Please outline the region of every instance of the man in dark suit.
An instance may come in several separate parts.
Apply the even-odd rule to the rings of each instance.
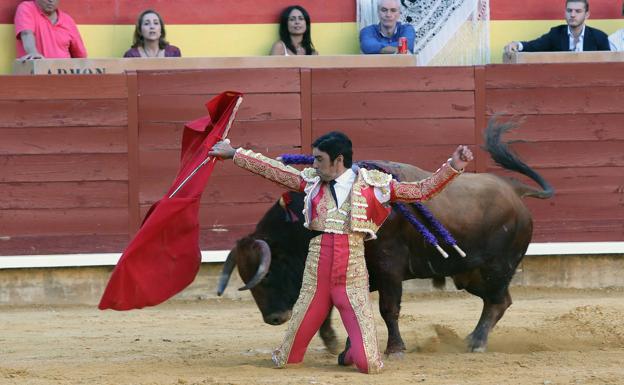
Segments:
[[[566,0],[566,19],[567,25],[562,25],[554,27],[547,33],[537,39],[530,41],[520,42],[514,41],[505,46],[504,51],[508,53],[521,51],[528,52],[559,51],[571,51],[575,52],[592,51],[610,51],[610,46],[608,36],[602,31],[588,26],[584,23],[590,14],[589,9],[589,0]]]

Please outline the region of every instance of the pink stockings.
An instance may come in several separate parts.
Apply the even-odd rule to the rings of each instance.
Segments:
[[[278,366],[283,366],[287,363],[297,363],[302,361],[309,343],[320,327],[332,306],[336,307],[351,341],[351,346],[345,357],[345,364],[355,364],[362,373],[377,373],[383,365],[380,359],[372,310],[369,299],[368,278],[364,259],[362,238],[358,235],[325,234],[314,238],[311,242],[300,295],[293,309],[293,314],[284,342],[274,354],[274,360]]]

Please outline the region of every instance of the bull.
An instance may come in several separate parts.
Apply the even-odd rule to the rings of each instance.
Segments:
[[[378,233],[378,239],[365,243],[365,255],[370,278],[370,290],[379,292],[379,310],[388,330],[387,355],[401,355],[405,350],[398,323],[402,292],[402,281],[417,278],[431,278],[437,288],[444,284],[446,277],[451,277],[457,289],[466,291],[481,298],[483,302],[482,312],[475,329],[466,337],[468,351],[485,351],[489,334],[511,304],[509,284],[531,241],[533,224],[531,214],[521,199],[527,197],[546,199],[552,197],[555,192],[548,182],[516,156],[501,139],[503,133],[513,127],[513,123],[498,123],[492,119],[485,131],[485,149],[496,163],[508,170],[524,174],[536,182],[542,189],[535,189],[512,178],[483,173],[464,173],[425,205],[456,239],[468,256],[463,257],[451,249],[449,258],[443,258],[405,218],[394,209]],[[239,290],[249,289],[266,323],[277,325],[287,321],[300,290],[309,240],[315,235],[302,226],[303,193],[289,193],[290,200],[285,208],[276,202],[259,222],[254,232],[239,240],[226,258],[219,282],[218,295],[222,294],[235,266],[246,285]],[[412,165],[382,161],[370,162],[405,181],[417,181],[432,174]],[[336,335],[331,326],[330,314],[321,328],[320,335],[328,349],[333,352],[337,351]],[[416,217],[423,220],[419,212],[413,211]]]

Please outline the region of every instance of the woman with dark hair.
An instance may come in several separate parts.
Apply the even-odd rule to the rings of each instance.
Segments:
[[[125,58],[130,58],[177,57],[182,56],[179,48],[169,44],[166,40],[166,34],[165,25],[160,15],[154,10],[149,9],[142,12],[139,16],[136,23],[132,47],[124,55]]]
[[[304,8],[298,5],[288,6],[281,14],[279,30],[280,40],[273,44],[270,55],[277,55],[286,56],[295,55],[319,55],[314,46],[311,39],[311,23],[309,14]]]

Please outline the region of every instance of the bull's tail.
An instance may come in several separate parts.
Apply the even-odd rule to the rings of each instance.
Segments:
[[[500,139],[505,132],[517,126],[516,122],[511,122],[499,123],[494,116],[489,122],[484,134],[484,144],[483,148],[487,151],[495,162],[504,168],[509,170],[518,172],[530,178],[540,185],[543,190],[537,190],[518,181],[514,181],[515,188],[521,196],[535,197],[541,199],[548,199],[554,195],[554,189],[542,176],[532,169],[519,158],[508,146],[508,142],[504,142]]]

